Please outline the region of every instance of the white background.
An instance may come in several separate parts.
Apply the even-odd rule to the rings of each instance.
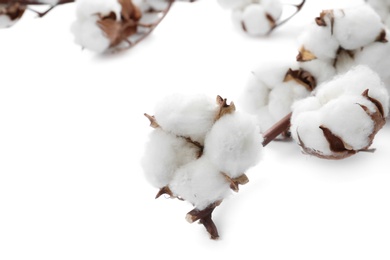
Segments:
[[[296,36],[323,9],[348,6],[362,2],[354,0],[308,0],[301,13],[267,38],[252,38],[242,35],[233,28],[229,12],[219,7],[215,0],[201,0],[195,3],[175,3],[166,18],[148,39],[130,51],[112,56],[99,56],[75,45],[69,27],[74,18],[74,4],[58,7],[42,19],[36,19],[32,12],[28,12],[14,28],[0,31],[0,260],[21,259],[189,259],[333,259],[390,259],[390,176],[388,171],[390,148],[390,125],[379,132],[373,145],[376,153],[362,153],[341,161],[328,161],[301,154],[298,145],[293,142],[277,142],[266,146],[261,164],[247,172],[250,182],[219,206],[213,215],[221,236],[219,241],[211,241],[202,225],[186,223],[184,217],[192,208],[189,203],[164,198],[154,199],[156,192],[144,178],[139,162],[151,127],[142,113],[154,114],[154,105],[165,95],[177,92],[204,93],[213,97],[220,95],[231,101],[236,100],[251,70],[272,60],[293,60],[297,53]]]

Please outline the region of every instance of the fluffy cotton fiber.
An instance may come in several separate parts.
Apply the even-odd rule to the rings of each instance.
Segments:
[[[376,99],[387,112],[389,108],[389,95],[378,75],[366,66],[358,66],[347,73],[339,76],[333,80],[320,86],[316,92],[316,96],[301,100],[296,102],[293,107],[293,115],[291,121],[291,130],[293,138],[300,144],[304,152],[321,157],[329,159],[340,159],[353,154],[361,150],[367,149],[371,144],[376,133],[383,125],[388,112],[382,113],[376,103],[371,98]],[[368,89],[368,96],[362,94]]]

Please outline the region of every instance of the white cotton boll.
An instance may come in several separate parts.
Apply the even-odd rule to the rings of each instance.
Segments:
[[[336,38],[332,35],[330,27],[324,26],[319,26],[313,22],[309,25],[299,37],[298,40],[299,45],[304,47],[305,49],[309,51],[319,59],[328,62],[332,62],[336,55],[339,48],[339,44]]]
[[[375,106],[373,103],[361,96],[343,96],[326,104],[321,110],[321,117],[322,125],[329,129],[332,133],[344,141],[345,145],[355,150],[363,149],[369,146],[371,141],[370,137],[374,129],[374,123],[371,118],[367,113],[360,105],[363,105],[369,109],[372,113],[375,112]]]
[[[71,30],[74,35],[76,44],[80,45],[85,48],[98,53],[102,53],[110,47],[110,43],[109,39],[105,36],[103,32],[99,27],[97,23],[96,24],[97,17],[86,20],[78,20],[73,23],[71,27]]]
[[[365,4],[356,7],[348,9],[344,9],[344,16],[335,19],[333,31],[335,36],[338,40],[341,46],[342,47],[347,50],[353,50],[364,46],[375,41],[375,40],[383,29],[383,25],[380,18],[372,8]]]
[[[184,138],[180,138],[165,132],[157,127],[150,135],[146,145],[144,155],[141,161],[141,164],[143,168],[146,179],[156,188],[161,188],[167,186],[172,179],[175,171],[180,167],[196,159],[200,149],[188,142]]]
[[[268,98],[270,91],[269,87],[259,78],[255,75],[257,74],[251,73],[242,93],[238,100],[237,104],[245,111],[252,114],[257,114],[260,109],[268,104]]]
[[[251,3],[251,0],[218,0],[219,5],[223,8],[228,9],[235,9],[240,8],[247,5]]]
[[[201,158],[183,166],[177,170],[174,177],[169,186],[169,187],[173,194],[193,204],[197,209],[202,210],[206,208],[210,205],[225,198],[231,194],[230,189],[230,184],[215,166],[205,157],[201,157]]]
[[[180,136],[189,137],[194,141],[203,143],[206,134],[211,128],[214,122],[216,116],[217,108],[215,100],[203,95],[193,95],[176,94],[168,96],[158,103],[155,109],[155,117],[159,125],[165,130]]]
[[[291,108],[292,104],[296,101],[304,98],[310,95],[311,92],[309,91],[303,86],[294,81],[288,81],[290,82],[285,82],[275,87],[270,94],[269,99],[269,110],[276,122],[291,112]]]
[[[303,112],[296,116],[292,117],[290,130],[293,138],[299,144],[323,156],[328,156],[332,154],[328,142],[324,136],[323,131],[319,127],[321,124],[318,111],[310,111],[306,112]]]
[[[261,36],[265,35],[271,30],[273,25],[272,26],[271,21],[268,20],[267,15],[263,6],[259,4],[251,4],[247,6],[246,6],[242,13],[242,18],[241,20],[244,31],[253,36]]]
[[[355,56],[355,63],[365,65],[369,67],[376,72],[377,72],[381,79],[385,84],[389,93],[390,91],[390,58],[385,58],[390,56],[390,42],[384,43],[376,42],[364,47],[361,51],[357,52]],[[386,35],[390,35],[388,30]]]
[[[272,16],[275,21],[279,19],[281,17],[283,9],[283,5],[282,5],[281,1],[277,0],[262,0],[261,3],[261,4],[264,8],[266,13]]]
[[[296,70],[299,66],[297,62],[293,62],[267,61],[267,62],[263,64],[259,67],[251,72],[251,73],[259,82],[263,82],[269,89],[271,89],[275,86],[283,82],[289,69]]]
[[[89,17],[94,16],[98,16],[96,15],[101,14],[103,16],[107,15],[113,12],[115,13],[118,20],[119,20],[122,7],[118,1],[119,0],[77,0],[76,3],[76,15],[78,19],[89,19]]]
[[[248,115],[237,112],[232,114],[226,115],[219,119],[214,125],[207,136],[205,142],[205,149],[204,154],[218,169],[232,178],[235,178],[240,176],[251,167],[256,165],[260,159],[262,148],[262,137],[258,130],[252,117]]]
[[[332,63],[318,59],[314,59],[314,60],[304,62],[300,62],[300,68],[301,68],[309,72],[316,80],[317,86],[327,81],[332,78],[336,75],[336,70],[333,65]]]

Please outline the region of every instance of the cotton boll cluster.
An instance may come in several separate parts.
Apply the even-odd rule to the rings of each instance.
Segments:
[[[155,128],[150,135],[142,161],[142,165],[146,176],[152,185],[160,190],[157,197],[165,193],[189,202],[196,208],[188,214],[187,220],[193,222],[199,219],[213,238],[218,238],[218,233],[211,219],[211,214],[215,207],[219,205],[223,199],[230,195],[232,190],[237,191],[240,184],[245,184],[248,180],[245,173],[249,168],[256,165],[259,161],[262,148],[262,138],[252,117],[246,114],[236,112],[233,103],[227,104],[225,99],[218,97],[217,102],[202,95],[195,96],[179,95],[170,95],[157,104],[154,117],[147,115],[151,122],[151,126]]]
[[[239,28],[250,35],[256,36],[260,36],[265,35],[272,31],[276,27],[279,20],[282,14],[283,8],[282,3],[278,0],[218,0],[219,4],[224,8],[232,10],[232,16],[234,24]]]
[[[327,72],[332,76],[331,70],[334,70],[336,74],[344,73],[354,66],[359,65],[366,65],[376,71],[384,82],[390,91],[390,70],[384,69],[390,65],[390,47],[387,38],[388,31],[380,18],[371,7],[366,4],[362,4],[353,8],[345,9],[324,10],[320,14],[299,38],[300,49],[297,58],[302,68],[307,69],[314,66],[321,66],[320,71]]]
[[[361,65],[353,68],[345,74],[339,75],[332,80],[318,87],[315,92],[315,95],[296,102],[293,107],[293,112],[291,120],[291,132],[294,139],[301,147],[304,153],[327,159],[342,159],[363,150],[367,150],[371,145],[376,134],[382,127],[385,123],[385,119],[388,115],[389,105],[389,95],[383,83],[380,78],[376,73],[366,66]]]
[[[24,13],[26,9],[26,6],[18,3],[11,3],[9,4],[0,4],[0,28],[7,28],[12,26],[17,22],[18,22]]]
[[[366,1],[378,14],[381,18],[382,20],[387,26],[388,28],[390,25],[390,1],[388,0],[366,0]]]
[[[297,100],[307,97],[316,86],[318,81],[313,75],[317,74],[325,75],[316,70],[318,66],[314,66],[315,70],[310,67],[307,69],[312,69],[313,72],[300,68],[298,63],[287,63],[283,64],[270,62],[265,66],[253,71],[250,75],[239,101],[240,106],[247,112],[256,116],[262,134],[282,118],[291,112],[291,105]],[[288,131],[283,134],[288,136]]]

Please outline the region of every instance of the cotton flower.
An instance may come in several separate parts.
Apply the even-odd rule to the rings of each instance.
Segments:
[[[361,65],[353,68],[348,72],[318,87],[314,96],[296,102],[293,107],[293,112],[291,122],[291,132],[294,139],[301,147],[303,152],[323,158],[330,159],[341,159],[352,155],[360,151],[368,149],[371,145],[376,134],[385,123],[385,119],[388,115],[389,103],[389,95],[384,85],[377,74],[366,66]]]
[[[190,95],[174,94],[163,99],[156,106],[155,116],[146,115],[149,119],[154,130],[150,135],[142,160],[142,164],[146,179],[155,187],[160,189],[156,197],[165,193],[171,196],[190,202],[195,208],[187,214],[187,220],[192,223],[198,220],[203,224],[213,239],[218,238],[218,232],[211,218],[212,211],[226,198],[231,194],[231,190],[238,191],[239,186],[248,182],[245,172],[259,162],[262,146],[262,138],[252,117],[235,111],[234,103],[227,104],[226,99],[218,97],[216,102],[203,95]]]
[[[7,28],[12,26],[17,22],[18,22],[24,13],[26,9],[26,6],[18,3],[12,3],[10,4],[0,4],[0,28]]]

